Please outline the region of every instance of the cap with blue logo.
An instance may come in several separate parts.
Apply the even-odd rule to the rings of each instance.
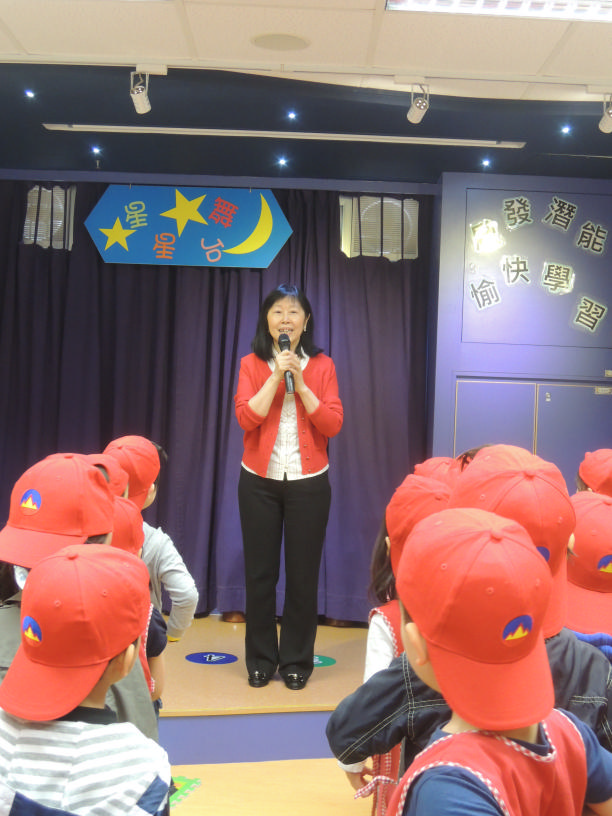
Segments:
[[[30,571],[22,594],[21,613],[21,644],[0,687],[0,707],[14,716],[33,721],[45,721],[59,718],[76,708],[98,683],[110,660],[119,655],[144,633],[150,611],[149,580],[148,570],[142,561],[130,553],[105,545],[88,544],[70,546],[40,561]]]
[[[0,531],[0,560],[30,569],[40,560],[70,544],[83,543],[92,536],[105,535],[113,530],[114,498],[102,473],[80,454],[58,453],[47,457],[30,467],[16,482],[11,494],[8,522]]]
[[[612,496],[582,490],[571,497],[576,514],[576,525],[573,551],[568,561],[568,609],[566,625],[577,632],[588,634],[601,633],[612,635]]]
[[[565,624],[567,609],[567,555],[569,542],[575,526],[575,514],[563,475],[557,466],[518,446],[498,444],[483,448],[460,474],[453,488],[449,501],[449,507],[472,507],[490,511],[518,522],[526,529],[537,549],[547,562],[553,578],[553,587],[544,625],[544,635],[548,638],[559,633]]]
[[[548,715],[554,704],[553,684],[542,628],[552,584],[550,571],[521,524],[486,511],[469,508],[445,509],[420,521],[408,536],[401,556],[396,585],[399,597],[426,641],[431,664],[442,693],[451,709],[475,728],[493,730],[521,728],[539,721]]]

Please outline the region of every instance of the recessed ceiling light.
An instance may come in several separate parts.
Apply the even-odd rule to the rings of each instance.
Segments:
[[[101,148],[98,146],[94,146],[91,148],[91,152],[97,155],[101,153]]]
[[[568,125],[564,125],[563,127],[562,125],[561,132],[564,134],[569,134],[571,131],[571,127]]]
[[[278,160],[278,165],[283,167],[287,165],[287,159],[284,157],[280,157]]]
[[[25,96],[31,99],[35,97],[35,92],[30,89],[26,89],[24,93],[25,93]]]
[[[491,163],[490,159],[486,158],[481,161],[481,165],[486,168],[488,168],[489,167]]]
[[[310,46],[310,42],[302,37],[289,34],[275,33],[264,34],[259,35],[251,39],[252,44],[259,48],[277,51],[291,51],[302,50]]]
[[[296,112],[292,110],[287,113],[287,117],[292,120],[295,120],[297,116]]]

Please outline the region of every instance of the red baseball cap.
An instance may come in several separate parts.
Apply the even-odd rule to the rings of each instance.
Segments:
[[[503,730],[523,727],[538,722],[548,715],[554,704],[553,684],[542,628],[552,584],[550,572],[521,525],[490,512],[471,508],[445,509],[420,521],[407,538],[401,558],[396,584],[399,597],[427,643],[431,664],[442,693],[451,709],[478,729]]]
[[[113,533],[111,546],[128,551],[135,555],[139,554],[144,542],[143,518],[140,511],[132,500],[122,497],[115,497],[114,511]]]
[[[40,560],[70,544],[83,543],[91,536],[107,534],[112,531],[114,498],[102,473],[78,454],[52,454],[31,467],[17,480],[12,490],[7,524],[0,532],[0,560],[30,569]]]
[[[612,496],[612,449],[607,449],[603,448],[594,451],[585,453],[584,459],[579,466],[579,475],[583,482],[592,490],[596,492]]]
[[[92,454],[82,454],[83,458],[91,464],[104,470],[108,479],[109,489],[114,496],[123,496],[128,485],[128,474],[121,466],[117,458],[108,454],[100,453],[94,453]]]
[[[575,631],[587,634],[602,632],[612,635],[612,497],[588,491],[580,491],[571,498],[576,514],[576,523],[573,553],[568,562],[568,609],[566,625]]]
[[[447,508],[451,490],[449,485],[436,479],[414,474],[409,474],[395,491],[386,509],[385,516],[386,526],[390,542],[390,556],[392,571],[396,576],[402,550],[407,536],[417,522],[429,515]]]
[[[154,444],[143,436],[129,435],[111,441],[104,450],[104,453],[115,457],[119,462],[121,466],[128,474],[128,497],[142,510],[150,488],[157,478],[160,470],[160,461],[158,452]]]
[[[21,602],[21,644],[0,687],[0,707],[14,716],[33,721],[48,721],[64,716],[83,701],[101,678],[109,661],[137,640],[146,628],[150,604],[148,570],[142,561],[129,553],[106,545],[73,545],[39,562],[28,575]]]
[[[474,507],[493,512],[517,522],[526,529],[539,552],[547,560],[553,579],[553,589],[544,625],[544,636],[549,637],[559,633],[565,624],[567,612],[567,547],[575,526],[575,513],[563,476],[556,466],[522,448],[509,445],[492,445],[481,450],[466,469],[459,476],[449,499],[449,507]]]
[[[460,472],[460,463],[455,459],[451,457],[432,457],[414,466],[414,474],[436,479],[452,486]]]

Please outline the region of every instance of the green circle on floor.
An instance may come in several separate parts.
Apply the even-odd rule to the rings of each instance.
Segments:
[[[327,667],[335,664],[336,660],[330,657],[317,655],[314,655],[314,667]]]

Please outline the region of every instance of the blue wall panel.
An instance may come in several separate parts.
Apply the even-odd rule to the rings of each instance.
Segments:
[[[547,382],[610,386],[612,370],[612,276],[608,274],[612,235],[612,183],[606,181],[554,178],[445,174],[442,180],[441,224],[432,455],[449,455],[464,448],[473,439],[465,405],[456,399],[458,382],[466,380],[512,381],[543,385]],[[581,406],[581,422],[571,423],[572,406],[555,399],[560,414],[538,418],[534,408],[533,423],[545,421],[547,428],[536,452],[554,461],[559,458],[563,439],[571,425],[576,451],[592,449],[592,430],[601,446],[612,447],[605,411],[600,412],[593,403]],[[480,392],[479,414],[496,429],[508,421],[508,411],[500,400],[498,387],[491,385]],[[496,221],[503,242],[491,253],[476,252],[472,227],[484,218]],[[504,211],[508,201],[528,200],[531,222],[516,226]],[[550,262],[565,268],[567,288],[559,293],[546,277],[546,264]],[[593,301],[600,319],[589,324],[588,316],[580,317],[584,299]],[[556,225],[549,213],[557,206],[572,218]],[[517,432],[524,418],[515,416],[507,434]],[[567,480],[571,461],[565,456],[562,469]],[[498,423],[494,418],[496,412],[503,414]]]

